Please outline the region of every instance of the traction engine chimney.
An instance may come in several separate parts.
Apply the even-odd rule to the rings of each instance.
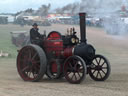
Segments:
[[[87,43],[86,36],[86,13],[79,13],[80,19],[80,30],[81,42],[83,43]]]

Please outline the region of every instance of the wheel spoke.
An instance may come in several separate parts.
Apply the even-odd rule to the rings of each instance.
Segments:
[[[93,74],[97,71],[95,69],[92,74]]]
[[[97,78],[98,78],[99,72],[98,70],[96,77]]]
[[[99,65],[99,63],[97,59],[97,57],[95,60],[98,65]]]
[[[101,71],[105,74],[106,74],[102,69]]]
[[[102,76],[100,72],[99,72],[101,79],[102,77]]]
[[[105,63],[105,60],[102,65],[101,65],[102,67]]]
[[[71,63],[70,62],[69,65],[72,69],[73,67]]]
[[[95,66],[96,66],[93,62],[91,63]]]
[[[74,75],[73,73],[71,80],[73,80]]]
[[[74,68],[76,69],[76,68],[78,64],[78,62],[75,62]]]
[[[66,74],[68,75],[72,73],[70,72],[68,73]]]
[[[81,73],[77,72],[78,76],[81,78],[80,74]]]
[[[100,65],[101,59],[100,57],[99,63]]]
[[[77,80],[76,74],[74,72],[75,77],[75,80]]]
[[[79,74],[80,73],[83,73],[83,67],[82,69],[78,69]]]
[[[29,66],[26,66],[26,67],[22,69],[22,72],[27,71],[25,70],[29,69]]]
[[[102,67],[102,69],[107,69],[107,67]]]
[[[33,61],[34,59],[34,58],[39,54],[37,53],[36,52],[32,58]]]

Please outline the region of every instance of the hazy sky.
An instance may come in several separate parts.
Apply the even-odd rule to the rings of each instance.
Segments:
[[[8,13],[6,12],[10,13],[14,13],[18,11],[24,10],[28,8],[32,8],[35,9],[39,8],[42,4],[46,4],[51,3],[52,4],[52,8],[55,8],[63,6],[69,3],[78,2],[82,0],[1,0],[0,3],[0,13]]]

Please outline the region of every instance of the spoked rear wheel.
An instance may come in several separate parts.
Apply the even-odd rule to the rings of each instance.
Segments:
[[[69,57],[66,61],[64,65],[64,74],[67,81],[74,84],[78,84],[82,82],[84,79],[86,75],[86,71],[87,71],[85,62],[81,57],[77,56],[73,56]]]
[[[89,69],[89,74],[92,79],[96,81],[103,81],[107,79],[109,77],[111,70],[110,64],[108,60],[106,60],[108,59],[101,55],[96,55],[92,61],[92,63]]]
[[[46,57],[44,52],[39,46],[31,44],[31,45],[26,46],[21,49],[18,55],[17,60],[17,69],[19,73],[19,74],[23,80],[27,81],[31,81],[34,82],[38,81],[42,78],[46,71],[46,66],[47,62]]]

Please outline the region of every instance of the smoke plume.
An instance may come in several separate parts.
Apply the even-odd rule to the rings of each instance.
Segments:
[[[127,31],[128,29],[128,20],[126,20],[126,18],[127,16],[128,17],[128,14],[127,7],[125,6],[128,6],[128,2],[125,1],[127,0],[81,0],[81,2],[77,2],[75,3],[69,4],[61,8],[57,8],[55,11],[57,12],[55,13],[71,13],[75,14],[81,12],[85,12],[90,15],[94,17],[101,18],[103,20],[102,24],[105,30],[108,34],[120,35],[124,35],[124,34],[128,33]],[[127,15],[125,18],[120,15]],[[122,8],[123,7],[125,8]]]
[[[128,18],[128,16],[125,16],[125,18],[122,16],[120,15],[128,15],[127,7],[126,6],[128,5],[128,1],[127,3],[126,0],[82,0],[80,6],[80,10],[78,11],[84,12],[88,12],[86,13],[91,14],[96,17],[101,18],[102,18],[103,22],[103,24],[102,24],[105,30],[108,34],[117,35],[123,35],[127,33],[128,33],[128,21],[126,21],[126,18]]]

